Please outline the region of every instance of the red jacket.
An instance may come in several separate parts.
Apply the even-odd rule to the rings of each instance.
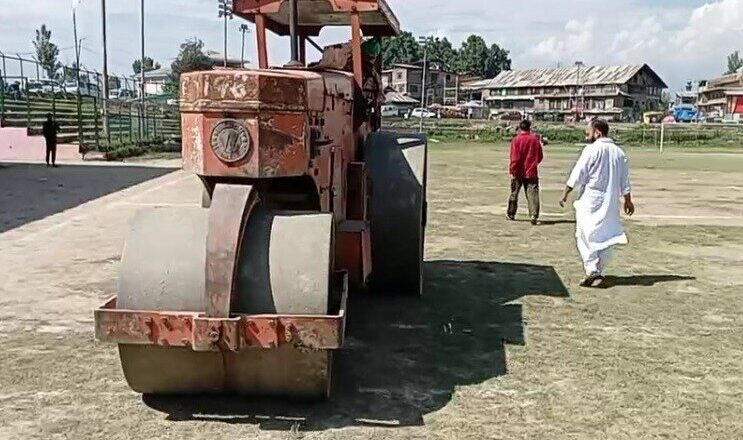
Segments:
[[[541,162],[543,158],[543,153],[540,138],[535,134],[531,132],[520,131],[512,141],[510,151],[510,164],[509,169],[510,173],[514,178],[521,179],[531,179],[538,178],[538,166]]]

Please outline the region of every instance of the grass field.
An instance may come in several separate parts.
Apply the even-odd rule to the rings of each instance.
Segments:
[[[529,225],[522,200],[518,223],[504,220],[508,185],[506,144],[431,143],[430,160],[429,217],[424,297],[419,300],[355,296],[351,301],[347,345],[337,356],[334,394],[330,402],[313,405],[235,398],[144,398],[128,390],[120,371],[115,347],[92,342],[92,308],[115,290],[115,274],[126,223],[136,209],[144,205],[199,203],[199,183],[178,171],[158,178],[138,168],[143,183],[99,197],[109,179],[105,167],[87,171],[96,191],[87,203],[59,213],[41,209],[47,217],[12,221],[13,212],[0,212],[0,222],[14,225],[0,234],[0,266],[5,272],[0,289],[0,438],[122,438],[487,439],[743,439],[743,295],[743,154],[720,150],[710,153],[689,149],[664,151],[629,148],[637,216],[625,222],[631,244],[618,250],[609,266],[611,288],[598,290],[576,287],[583,274],[573,240],[573,214],[556,203],[567,173],[579,153],[580,146],[548,146],[542,170],[543,225]],[[53,204],[36,193],[45,189],[28,183],[44,175],[50,185],[65,184],[83,171],[71,168],[20,170],[12,165],[0,169],[0,188],[26,187],[26,197]],[[7,207],[10,192],[0,193],[0,203]]]

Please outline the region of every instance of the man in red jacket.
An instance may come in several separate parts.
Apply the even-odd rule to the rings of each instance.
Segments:
[[[538,220],[540,207],[539,192],[538,166],[543,158],[542,143],[539,136],[531,132],[531,122],[527,120],[522,120],[519,126],[520,131],[511,142],[509,170],[512,178],[511,183],[511,192],[508,203],[507,216],[509,220],[514,220],[517,211],[518,201],[518,195],[523,185],[527,200],[530,219],[532,224],[536,225]]]

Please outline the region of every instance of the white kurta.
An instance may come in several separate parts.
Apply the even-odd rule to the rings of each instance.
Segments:
[[[585,264],[587,273],[603,271],[604,262],[597,261],[604,255],[608,259],[608,248],[617,244],[627,244],[627,239],[620,222],[620,197],[631,192],[628,163],[625,153],[610,138],[600,138],[595,142],[586,146],[571,173],[566,185],[572,188],[582,188],[581,196],[574,203],[576,214],[576,236],[578,249]]]

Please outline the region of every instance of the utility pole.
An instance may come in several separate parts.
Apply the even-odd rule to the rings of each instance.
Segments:
[[[576,93],[576,100],[575,98],[576,106],[576,113],[577,117],[583,117],[583,96],[582,98],[583,92],[581,86],[580,77],[581,73],[581,69],[584,64],[582,61],[576,61],[575,65],[577,68]]]
[[[244,24],[241,24],[239,28],[242,34],[241,55],[241,68],[245,68],[245,35],[249,32],[249,28],[247,24],[243,23]]]
[[[140,78],[141,86],[140,106],[141,104],[140,113],[140,129],[142,133],[141,138],[146,137],[146,126],[142,127],[143,121],[146,125],[146,108],[145,95],[146,91],[145,84],[145,8],[145,0],[141,0],[140,10],[141,20],[141,55]]]
[[[218,16],[224,19],[224,59],[223,63],[224,67],[228,67],[228,20],[233,19],[233,5],[232,0],[219,0],[219,12]]]
[[[76,20],[76,9],[80,2],[80,0],[73,0],[72,7],[73,29],[73,34],[75,42],[75,52],[76,64],[75,68],[76,88],[76,99],[78,134],[78,139],[79,151],[84,151],[82,127],[82,111],[80,75],[80,42],[78,38]]]
[[[419,43],[423,45],[423,51],[424,49],[423,58],[422,83],[421,98],[421,110],[419,124],[419,133],[423,133],[423,117],[427,102],[426,85],[427,54],[428,37],[419,37]]]
[[[110,143],[110,139],[108,115],[109,82],[108,77],[107,52],[107,27],[106,0],[101,0],[102,22],[102,32],[103,54],[103,95],[102,100],[103,122],[104,133],[108,142]]]

